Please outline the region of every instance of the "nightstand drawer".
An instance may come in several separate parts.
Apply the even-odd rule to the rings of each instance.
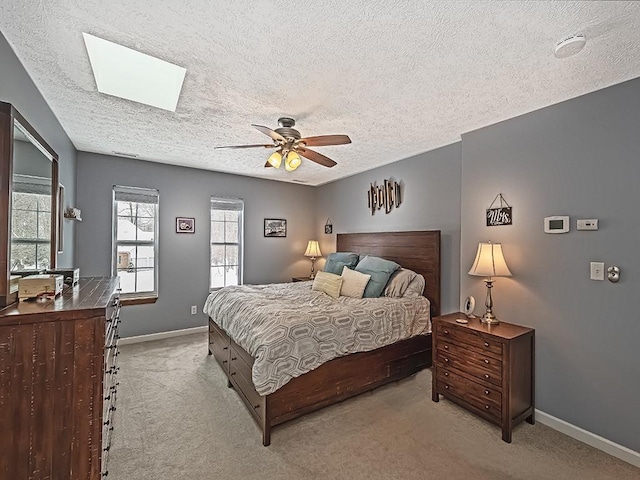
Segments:
[[[437,373],[439,393],[450,394],[455,395],[462,398],[478,407],[491,412],[500,412],[502,397],[499,387],[486,387],[445,368],[440,368]],[[486,408],[487,404],[491,408]]]
[[[497,362],[493,364],[486,364],[483,360],[476,358],[470,354],[463,356],[456,356],[456,355],[438,348],[436,359],[438,366],[455,369],[465,372],[481,380],[500,386],[502,382],[501,362]]]
[[[467,330],[462,330],[452,326],[447,325],[440,328],[437,331],[438,338],[444,341],[467,345],[476,351],[483,352],[489,352],[496,355],[493,356],[502,356],[502,343],[495,339],[489,338],[485,338],[476,332]]]

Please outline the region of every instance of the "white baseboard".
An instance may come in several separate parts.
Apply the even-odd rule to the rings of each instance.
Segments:
[[[602,451],[633,465],[640,468],[640,453],[606,439],[560,419],[536,409],[535,412],[535,419],[541,423]]]
[[[208,332],[208,325],[185,329],[175,330],[144,335],[121,338],[118,342],[119,345],[123,345],[139,343],[164,339],[174,337],[198,333]]]

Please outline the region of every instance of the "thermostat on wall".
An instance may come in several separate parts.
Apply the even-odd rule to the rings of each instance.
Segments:
[[[570,219],[569,216],[552,216],[544,218],[544,232],[554,234],[565,233],[569,232],[569,223]]]

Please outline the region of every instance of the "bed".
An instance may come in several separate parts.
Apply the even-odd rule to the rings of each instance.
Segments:
[[[276,389],[258,384],[257,388],[252,378],[252,369],[257,359],[248,353],[249,348],[244,348],[232,340],[215,316],[209,319],[209,354],[213,355],[227,376],[227,386],[235,389],[262,431],[262,441],[264,446],[269,446],[272,427],[305,414],[411,375],[431,365],[431,333],[413,336],[372,350],[337,357],[287,381]],[[432,317],[440,314],[440,231],[400,232],[337,234],[336,251],[373,255],[391,260],[422,275],[425,280],[424,296],[429,300],[427,305]],[[243,314],[241,307],[236,315],[241,322]],[[297,287],[284,285],[280,288],[292,290]]]

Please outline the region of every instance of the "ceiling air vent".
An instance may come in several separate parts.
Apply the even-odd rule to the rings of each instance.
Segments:
[[[139,155],[134,153],[121,152],[117,151],[112,151],[113,154],[117,156],[123,157],[134,158],[139,158]]]

